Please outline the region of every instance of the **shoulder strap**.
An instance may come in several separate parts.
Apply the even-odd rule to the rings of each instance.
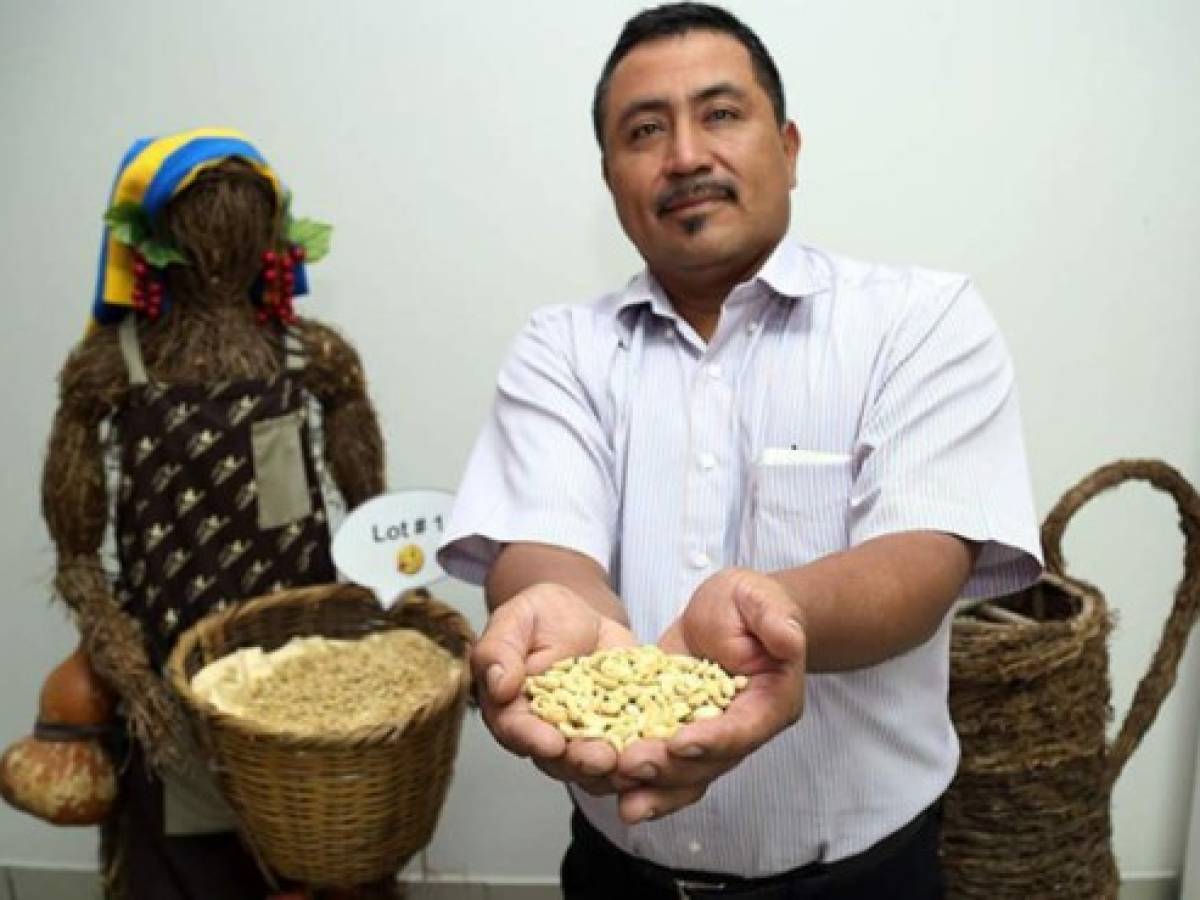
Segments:
[[[294,327],[286,327],[284,334],[285,368],[290,372],[300,372],[305,369],[307,359],[305,349]]]
[[[136,316],[129,314],[124,317],[119,326],[119,339],[121,352],[127,368],[130,385],[146,385],[148,380],[146,370],[137,335],[137,321]]]

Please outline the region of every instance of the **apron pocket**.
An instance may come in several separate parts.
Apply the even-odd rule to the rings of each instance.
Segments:
[[[306,517],[312,513],[312,499],[304,462],[302,443],[303,413],[298,411],[290,414],[253,423],[251,438],[255,478],[257,487],[258,525],[260,529],[274,529]]]
[[[167,768],[162,772],[164,832],[169,836],[180,836],[235,831],[238,823],[234,813],[221,792],[215,776],[207,766],[196,747],[191,746],[186,769]]]

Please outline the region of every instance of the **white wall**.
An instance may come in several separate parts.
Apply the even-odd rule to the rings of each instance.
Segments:
[[[622,281],[637,262],[617,229],[601,182],[587,114],[595,73],[633,2],[346,2],[71,3],[0,0],[0,270],[5,276],[0,484],[7,506],[0,551],[7,597],[0,610],[0,744],[29,729],[41,676],[73,643],[60,611],[45,603],[53,558],[39,515],[38,479],[59,365],[83,326],[92,287],[99,219],[117,160],[133,137],[203,124],[234,124],[252,135],[296,190],[298,212],[335,222],[335,252],[312,272],[316,290],[303,311],[336,324],[358,343],[388,440],[393,485],[453,487],[484,411],[506,343],[533,306],[588,295]],[[795,225],[807,238],[846,253],[969,271],[978,278],[1009,339],[1020,377],[1037,499],[1043,513],[1069,484],[1097,465],[1121,456],[1160,455],[1200,480],[1200,252],[1200,117],[1195,116],[1200,8],[1186,0],[1017,2],[936,0],[769,2],[732,3],[776,54],[805,140]],[[564,840],[564,796],[496,749],[474,722],[469,730],[451,800],[428,860],[432,871],[481,877],[551,877]],[[1113,645],[1116,707],[1123,710],[1157,638],[1177,573],[1180,544],[1169,504],[1134,490],[1097,503],[1069,533],[1072,570],[1103,586],[1122,614]],[[1115,805],[1119,859],[1126,873],[1178,870],[1184,842],[1200,705],[1200,661],[1191,654],[1168,707],[1119,786]],[[0,862],[86,864],[93,858],[91,834],[52,830],[0,808]],[[480,618],[478,593],[455,585],[444,592]]]

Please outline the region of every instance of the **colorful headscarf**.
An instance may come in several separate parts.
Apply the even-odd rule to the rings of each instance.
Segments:
[[[121,161],[111,193],[110,208],[127,203],[139,204],[150,222],[154,222],[170,200],[191,184],[200,172],[229,158],[243,159],[271,182],[280,205],[284,202],[285,190],[277,176],[257,149],[238,131],[226,128],[200,128],[168,136],[140,139],[133,144]],[[133,292],[135,281],[133,248],[115,238],[106,224],[102,241],[92,317],[97,325],[118,323],[133,306]],[[307,280],[303,265],[295,265],[294,295],[307,294]]]

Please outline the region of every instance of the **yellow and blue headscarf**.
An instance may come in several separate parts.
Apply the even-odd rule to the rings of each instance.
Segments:
[[[282,205],[286,189],[258,150],[238,131],[226,128],[200,128],[162,137],[140,139],[131,146],[120,163],[110,197],[110,207],[122,203],[139,203],[150,221],[154,221],[171,199],[191,184],[201,171],[229,158],[239,158],[250,164],[272,183],[278,202]],[[116,240],[106,225],[102,241],[92,316],[95,324],[106,325],[119,322],[133,305],[132,295],[135,282],[132,248]],[[293,292],[296,296],[307,293],[307,278],[302,264],[294,269],[295,283]]]

